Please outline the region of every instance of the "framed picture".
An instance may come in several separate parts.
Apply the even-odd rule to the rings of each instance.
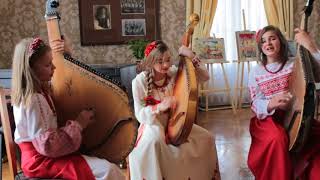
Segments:
[[[293,40],[288,40],[288,48],[289,54],[288,52],[288,57],[295,57],[297,52],[297,45],[295,41]]]
[[[93,8],[93,15],[94,19],[93,20],[93,24],[94,30],[103,30],[112,29],[111,26],[111,16],[110,5],[94,5]]]
[[[145,36],[146,34],[146,24],[145,19],[122,19],[122,36]]]
[[[81,39],[81,45],[87,46],[98,45],[119,44],[123,44],[135,39],[142,39],[151,41],[159,38],[159,35],[157,30],[159,26],[157,18],[158,16],[159,0],[90,0],[92,1],[84,0],[79,0],[80,27]]]
[[[256,32],[254,31],[237,31],[236,33],[236,37],[238,56],[238,60],[241,61],[246,61],[257,60],[258,53],[258,49],[255,36]]]
[[[145,0],[121,0],[121,13],[124,14],[144,14],[145,12]]]
[[[208,63],[213,63],[222,62],[226,61],[225,54],[224,38],[196,38],[194,41],[193,48],[196,53],[200,58],[203,62]]]

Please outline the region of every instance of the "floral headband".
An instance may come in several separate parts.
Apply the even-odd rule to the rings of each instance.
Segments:
[[[260,41],[259,37],[260,37],[262,30],[263,29],[259,29],[256,33],[255,37],[256,39],[256,40],[257,45]]]
[[[145,54],[145,58],[149,56],[148,55],[152,52],[151,51],[157,47],[156,41],[154,41],[152,42],[146,46],[144,53]]]
[[[39,52],[42,48],[46,47],[46,45],[43,41],[43,40],[38,37],[36,39],[35,37],[29,45],[28,48],[28,57],[30,58],[35,54]]]

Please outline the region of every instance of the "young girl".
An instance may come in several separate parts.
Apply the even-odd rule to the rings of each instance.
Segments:
[[[288,180],[301,177],[308,179],[320,179],[320,146],[313,141],[315,137],[320,137],[320,130],[318,124],[314,122],[314,130],[307,145],[299,156],[300,160],[295,164],[291,163],[289,151],[289,142],[287,133],[283,126],[284,113],[289,107],[293,97],[289,90],[289,79],[292,73],[294,62],[294,58],[288,58],[288,47],[286,39],[281,33],[279,29],[273,26],[267,26],[260,31],[257,38],[259,51],[261,58],[261,63],[250,72],[248,85],[252,100],[251,108],[255,114],[250,123],[250,130],[252,141],[248,157],[248,165],[257,180]],[[320,52],[306,32],[296,28],[296,41],[308,49],[316,60],[320,63]]]
[[[23,40],[17,44],[14,52],[12,72],[13,72],[12,85],[12,98],[16,128],[15,133],[15,141],[19,146],[21,150],[21,166],[25,176],[29,177],[48,178],[57,178],[75,180],[88,180],[99,179],[103,180],[110,179],[125,179],[120,170],[114,165],[103,159],[81,155],[77,152],[81,142],[81,133],[93,119],[94,113],[90,110],[83,110],[75,120],[69,120],[64,127],[57,128],[57,119],[54,105],[50,95],[50,81],[54,72],[55,67],[52,63],[51,49],[39,38],[33,39],[29,38]],[[52,51],[59,52],[64,51],[64,41],[55,41],[51,43]]]
[[[167,142],[165,132],[169,117],[169,109],[174,109],[176,105],[176,101],[173,95],[173,91],[177,69],[172,63],[171,54],[166,44],[161,41],[154,41],[147,46],[145,52],[145,59],[142,65],[144,71],[137,75],[132,84],[135,114],[140,124],[136,146],[129,156],[129,166],[131,179],[136,180],[160,180],[164,179],[169,180],[185,180],[189,179],[196,180],[209,180],[214,179],[219,176],[216,153],[213,136],[206,130],[196,125],[194,125],[186,143],[184,143],[179,146],[173,146]],[[195,67],[199,80],[208,80],[209,76],[203,64],[194,55],[191,50],[182,46],[179,50],[181,54],[193,59],[193,63]],[[146,99],[146,97],[152,97],[152,101],[150,98]]]

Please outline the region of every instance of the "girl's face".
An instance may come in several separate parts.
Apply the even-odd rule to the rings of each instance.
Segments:
[[[166,74],[171,66],[172,65],[171,58],[169,51],[167,51],[157,57],[155,60],[155,65],[154,63],[153,69],[159,73],[164,74]]]
[[[169,51],[167,51],[157,57],[155,60],[156,61],[154,65],[153,64],[153,69],[159,73],[164,74],[166,74],[171,66],[171,57]]]
[[[280,39],[274,31],[267,31],[262,35],[261,46],[262,51],[267,57],[269,61],[270,59],[273,63],[274,60],[278,60],[279,54],[281,47]]]
[[[52,54],[50,50],[49,50],[42,56],[38,59],[37,59],[32,68],[36,75],[39,79],[42,82],[46,82],[50,81],[53,75],[55,67],[52,62]]]

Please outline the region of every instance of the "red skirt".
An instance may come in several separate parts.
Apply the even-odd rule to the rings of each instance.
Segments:
[[[83,157],[79,154],[72,154],[61,157],[56,158],[52,158],[44,156],[38,153],[31,142],[27,142],[18,144],[21,150],[21,167],[25,176],[27,177],[48,178],[62,179],[71,180],[94,180],[95,178],[89,166]]]
[[[257,180],[289,180],[297,178],[309,179],[311,180],[320,179],[320,143],[316,141],[320,138],[320,123],[314,122],[312,134],[309,141],[303,150],[298,154],[290,154],[288,150],[289,148],[289,139],[286,130],[283,128],[282,123],[284,113],[279,111],[272,116],[269,116],[262,120],[260,120],[255,117],[252,118],[250,124],[250,132],[252,139],[248,157],[248,165]],[[299,159],[293,163],[292,159],[294,155],[294,159]]]

